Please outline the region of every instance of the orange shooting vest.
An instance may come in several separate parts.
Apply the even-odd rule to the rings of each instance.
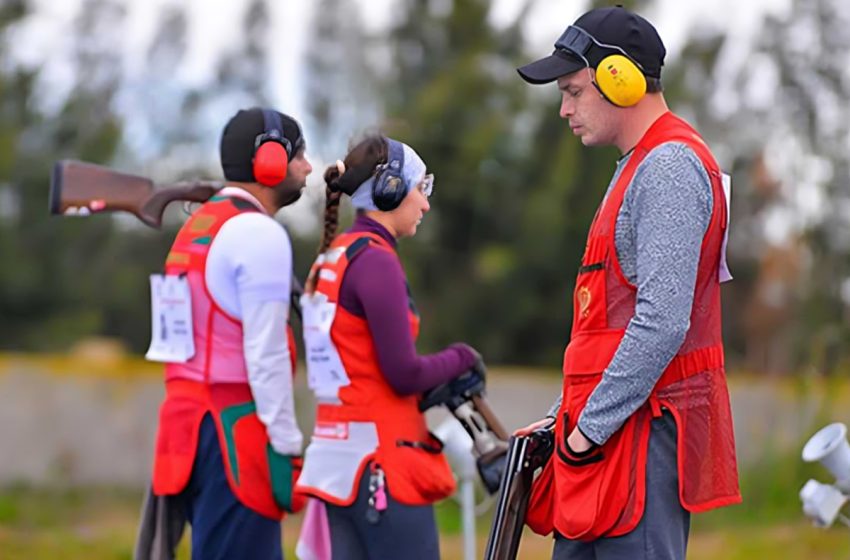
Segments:
[[[265,427],[257,416],[245,366],[241,322],[224,311],[210,295],[205,280],[206,261],[212,241],[226,221],[244,212],[258,211],[254,205],[240,198],[215,196],[197,210],[179,231],[166,260],[165,272],[169,275],[186,274],[191,292],[195,355],[185,363],[167,363],[166,368],[166,397],[161,405],[153,471],[153,490],[156,495],[172,495],[180,493],[188,483],[195,459],[201,422],[205,414],[210,413],[215,422],[227,477],[234,495],[246,506],[270,519],[281,520],[285,511],[299,511],[304,501],[293,497],[292,487],[300,469],[300,459],[278,455],[270,445]],[[295,346],[290,327],[288,337],[294,372]]]
[[[671,412],[677,425],[679,493],[682,506],[693,513],[740,502],[731,411],[725,375],[721,327],[719,265],[727,218],[720,168],[703,140],[692,127],[669,111],[659,118],[643,136],[593,221],[575,287],[572,334],[564,355],[562,404],[555,420],[555,453],[534,484],[527,517],[527,524],[539,534],[548,534],[553,528],[566,538],[586,541],[623,535],[635,529],[643,514],[646,497],[646,468],[651,419],[661,416],[663,407]],[[636,288],[623,276],[615,246],[616,219],[637,167],[652,149],[667,142],[686,143],[701,160],[710,179],[714,203],[710,223],[702,242],[689,329],[681,348],[661,375],[648,400],[602,446],[587,454],[572,454],[565,443],[587,402],[617,350],[635,310]]]
[[[350,313],[339,305],[339,293],[348,265],[368,246],[396,255],[395,251],[381,236],[359,232],[342,234],[316,262],[313,273],[317,279],[315,293],[335,306],[335,313],[330,328],[331,340],[347,378],[332,397],[316,394],[319,402],[314,433],[305,454],[303,471],[295,491],[343,506],[350,505],[356,498],[359,481],[367,464],[371,461],[384,471],[388,490],[397,502],[410,505],[429,504],[451,495],[455,488],[454,478],[442,450],[442,443],[428,431],[424,416],[418,409],[419,396],[398,396],[387,382],[381,370],[367,320]],[[419,333],[419,320],[411,301],[410,326],[414,339]],[[308,377],[313,377],[308,348]],[[305,331],[311,327],[305,318]]]

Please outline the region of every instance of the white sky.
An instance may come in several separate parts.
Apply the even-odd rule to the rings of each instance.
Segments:
[[[128,28],[120,31],[117,47],[123,59],[126,80],[142,84],[145,55],[155,33],[160,13],[174,4],[186,6],[189,26],[186,57],[174,72],[175,81],[188,86],[202,85],[211,78],[219,55],[227,50],[233,33],[238,31],[247,0],[125,0],[121,4],[127,11]],[[668,49],[668,64],[677,59],[689,33],[699,33],[728,26],[731,46],[722,54],[729,74],[748,59],[749,42],[764,13],[783,13],[790,8],[790,0],[713,0],[709,2],[689,2],[681,0],[657,0],[652,10],[645,14],[657,27]],[[34,0],[36,14],[20,27],[14,41],[16,58],[29,65],[45,65],[42,103],[47,108],[62,99],[74,80],[60,56],[50,56],[70,49],[71,39],[65,31],[79,10],[80,0]],[[270,2],[272,35],[280,38],[268,51],[273,72],[269,77],[272,104],[295,116],[304,114],[303,55],[309,44],[308,36],[314,4],[303,0],[278,0]],[[586,2],[559,0],[537,0],[523,30],[530,52],[546,55],[561,32],[585,10]],[[350,0],[361,5],[364,23],[370,31],[380,31],[391,22],[393,0]],[[518,0],[493,0],[489,19],[492,24],[501,27],[512,23],[524,2]],[[323,192],[318,184],[324,164],[314,160],[316,168],[306,200],[315,199]],[[116,108],[128,122],[129,131],[135,132],[132,116],[137,109],[131,101],[118,104]],[[136,153],[144,153],[144,134],[127,134],[137,143],[130,148]],[[215,162],[215,141],[209,139],[204,149]],[[211,123],[208,138],[216,138],[221,122]],[[145,172],[168,174],[168,163],[159,162],[158,169]],[[300,209],[294,208],[283,216],[296,215]],[[222,112],[231,113],[236,107],[225,107]],[[303,228],[312,228],[314,223],[304,223]],[[173,159],[180,159],[184,154],[175,154]]]
[[[124,0],[129,28],[122,37],[124,44],[119,46],[130,78],[141,70],[145,53],[155,31],[158,16],[166,7],[179,3],[186,6],[190,24],[187,56],[175,73],[182,82],[192,85],[202,84],[211,76],[218,55],[227,48],[229,35],[234,32],[234,22],[240,21],[247,0]],[[713,0],[709,2],[685,2],[681,0],[658,0],[652,10],[645,15],[656,25],[668,48],[668,62],[676,59],[689,33],[727,26],[739,52],[746,52],[751,32],[766,12],[780,13],[789,10],[791,0]],[[280,29],[281,47],[269,49],[274,72],[270,78],[276,103],[298,114],[303,101],[299,82],[302,56],[307,43],[314,3],[301,0],[279,0],[271,3],[272,29]],[[30,64],[48,63],[53,86],[59,89],[70,81],[58,64],[50,64],[50,54],[67,48],[69,39],[64,32],[79,9],[80,0],[34,0],[36,14],[20,31],[16,57]],[[554,40],[584,9],[586,3],[561,0],[538,0],[523,30],[531,52],[548,53]],[[359,3],[364,11],[364,22],[371,30],[381,30],[391,21],[393,0],[350,0]],[[497,26],[505,26],[515,19],[523,2],[516,0],[493,0],[490,21]]]

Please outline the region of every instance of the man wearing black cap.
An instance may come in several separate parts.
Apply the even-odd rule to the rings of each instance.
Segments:
[[[280,522],[285,512],[300,508],[291,491],[300,466],[303,439],[295,420],[292,384],[294,349],[287,329],[292,271],[292,254],[289,236],[273,215],[282,207],[298,199],[312,168],[305,156],[303,135],[297,121],[274,110],[257,108],[239,111],[225,126],[220,145],[220,158],[227,186],[197,210],[179,232],[166,260],[165,279],[182,284],[191,302],[191,324],[182,335],[191,350],[165,357],[166,397],[160,410],[152,490],[156,496],[179,496],[192,528],[192,558],[282,558]],[[174,332],[167,335],[173,343],[181,334]]]
[[[586,146],[615,145],[623,155],[592,224],[576,282],[571,340],[565,352],[563,393],[547,418],[517,432],[522,434],[554,423],[556,450],[533,490],[527,520],[536,532],[555,532],[554,558],[639,559],[685,558],[691,513],[740,502],[730,406],[725,378],[720,327],[720,282],[730,278],[725,263],[725,236],[728,223],[726,181],[706,144],[692,127],[667,109],[660,77],[666,50],[655,28],[642,17],[619,6],[588,11],[564,31],[551,55],[517,69],[523,79],[535,85],[556,81],[562,96],[560,115]]]

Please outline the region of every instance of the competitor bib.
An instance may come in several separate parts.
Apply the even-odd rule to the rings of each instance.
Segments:
[[[328,301],[326,294],[317,292],[313,294],[305,294],[301,296],[304,338],[306,354],[308,385],[318,399],[337,400],[339,389],[350,384],[350,380],[344,368],[338,352],[331,339],[331,328],[336,312],[336,304]]]
[[[151,274],[150,278],[151,292],[151,324],[152,328],[151,343],[145,357],[148,361],[185,363],[195,355],[190,288],[185,275],[173,275]]]

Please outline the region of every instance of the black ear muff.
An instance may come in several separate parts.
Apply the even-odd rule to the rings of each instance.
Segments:
[[[398,207],[406,195],[407,191],[401,174],[404,166],[404,149],[401,143],[389,138],[384,138],[388,145],[387,163],[378,166],[372,188],[372,198],[375,205],[379,210],[390,211]]]
[[[272,187],[278,185],[286,178],[289,161],[292,155],[291,143],[284,137],[282,132],[283,128],[279,114],[275,111],[263,108],[264,132],[256,137],[255,142],[253,162],[253,171],[255,179],[260,184]]]
[[[639,102],[645,95],[647,86],[645,76],[635,63],[624,55],[616,54],[605,57],[597,66],[595,80],[600,91],[608,101],[620,107],[630,107]]]

